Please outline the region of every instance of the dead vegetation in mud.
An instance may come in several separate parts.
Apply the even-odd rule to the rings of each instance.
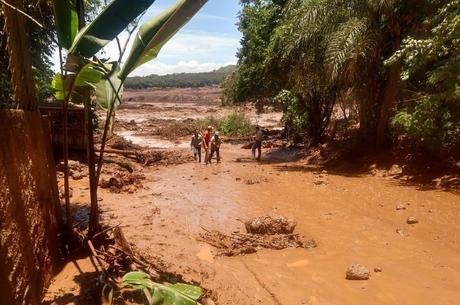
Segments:
[[[105,150],[107,154],[115,154],[134,161],[142,166],[157,165],[177,165],[193,161],[193,157],[189,153],[182,150],[158,150],[150,149],[134,144],[130,141],[120,136],[114,136],[108,143],[108,148]]]
[[[291,219],[279,216],[263,216],[245,222],[246,233],[234,232],[230,235],[214,230],[202,229],[206,232],[200,234],[199,240],[207,243],[218,249],[218,255],[223,256],[234,256],[254,253],[261,249],[272,249],[279,250],[287,248],[300,248],[311,249],[317,247],[316,242],[312,239],[306,239],[298,234],[293,233],[297,223]]]
[[[183,151],[175,150],[166,151],[160,150],[146,150],[148,151],[137,152],[133,153],[137,162],[145,166],[156,164],[167,165],[172,164],[176,165],[185,163],[193,161],[193,156]]]
[[[127,140],[121,136],[115,135],[107,141],[107,145],[113,149],[124,150],[136,150],[143,149],[143,147],[139,145],[133,144],[132,141]]]
[[[125,278],[130,272],[143,273],[151,283],[167,286],[174,285],[184,287],[192,285],[199,287],[199,283],[185,281],[181,275],[166,271],[168,267],[160,258],[147,256],[136,248],[125,236],[120,225],[105,228],[100,232],[88,239],[80,231],[79,242],[85,250],[87,258],[76,261],[72,260],[76,275],[72,280],[75,284],[61,283],[49,290],[43,301],[42,305],[71,304],[83,304],[87,305],[94,304],[132,305],[139,304],[157,304],[152,301],[152,291],[136,287],[144,284],[139,280],[135,286],[127,286]],[[214,304],[212,291],[200,288],[201,294],[198,299],[198,304]],[[171,304],[172,298],[165,302]],[[84,264],[84,271],[79,268]],[[68,281],[67,277],[61,280]]]

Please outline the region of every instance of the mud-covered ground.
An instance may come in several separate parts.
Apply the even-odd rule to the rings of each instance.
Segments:
[[[134,174],[143,175],[139,183],[121,190],[107,188],[99,190],[103,223],[110,226],[120,224],[127,238],[141,252],[166,271],[181,276],[183,281],[198,284],[207,290],[216,304],[229,305],[255,304],[312,305],[402,304],[409,305],[457,304],[460,297],[460,199],[457,189],[436,187],[402,178],[403,166],[390,164],[384,168],[377,165],[355,162],[326,167],[310,165],[299,151],[285,148],[265,149],[261,163],[251,160],[249,151],[236,144],[224,143],[221,149],[222,163],[208,166],[190,161],[161,163],[143,167],[130,159],[125,160],[132,168]],[[184,103],[156,101],[156,95],[136,92],[131,97],[128,92],[126,107],[117,112],[117,132],[140,145],[171,151],[179,151],[185,156],[190,154],[186,137],[172,140],[162,138],[153,132],[158,125],[143,126],[150,119],[163,120],[195,118],[232,111],[219,106],[218,94],[210,93],[217,89],[208,87],[206,103],[200,99],[202,90],[191,94],[189,88],[175,93],[184,96]],[[298,222],[294,232],[316,242],[316,247],[275,250],[259,249],[256,253],[232,256],[218,255],[220,251],[201,239],[203,232],[216,230],[228,236],[245,231],[244,220],[265,215],[282,215]],[[49,291],[46,304],[93,304],[84,291],[84,275],[93,272],[85,260],[69,265],[58,275]],[[76,212],[88,202],[86,179],[72,180],[73,201]],[[367,266],[371,278],[363,281],[352,281],[345,278],[346,269],[355,263]],[[278,126],[273,121],[280,114],[257,115],[251,112],[252,120],[271,128]],[[103,176],[109,178],[122,171],[119,162],[110,164]],[[141,135],[126,134],[133,119],[138,129],[148,131]],[[109,154],[107,158],[120,158]]]

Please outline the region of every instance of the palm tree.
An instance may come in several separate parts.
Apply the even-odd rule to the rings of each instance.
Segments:
[[[402,39],[430,6],[424,1],[382,0],[355,0],[351,1],[336,1],[347,10],[347,19],[339,25],[336,30],[330,37],[330,41],[327,50],[327,63],[330,69],[332,79],[341,80],[345,85],[357,88],[360,111],[360,129],[362,138],[366,140],[375,138],[377,146],[382,145],[385,139],[385,134],[395,103],[398,94],[400,74],[400,64],[397,60],[388,67],[384,66],[383,60],[390,57],[400,46]]]

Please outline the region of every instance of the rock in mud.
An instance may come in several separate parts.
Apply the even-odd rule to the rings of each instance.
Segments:
[[[292,234],[297,224],[295,220],[283,217],[277,216],[272,217],[270,216],[265,216],[257,218],[245,222],[246,232],[253,234],[268,235],[281,234]]]
[[[245,184],[250,185],[259,184],[260,182],[259,180],[247,179],[249,180],[245,180]]]
[[[123,186],[124,185],[122,180],[120,178],[116,177],[112,177],[108,179],[104,178],[100,180],[102,181],[98,185],[102,188],[110,188],[115,187],[113,188],[121,189]]]
[[[85,176],[86,175],[79,171],[77,171],[71,170],[70,172],[70,176],[71,176],[73,180],[80,180],[84,178]]]
[[[378,267],[375,267],[374,270],[375,273],[379,273],[383,271],[382,268]]]
[[[406,222],[408,223],[406,224],[417,224],[419,221],[414,217],[408,217]]]
[[[365,266],[358,264],[353,264],[347,269],[346,274],[346,279],[349,280],[368,280],[370,277],[370,273],[369,269]]]

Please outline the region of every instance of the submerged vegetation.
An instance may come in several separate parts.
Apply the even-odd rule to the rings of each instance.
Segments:
[[[243,2],[238,26],[243,35],[237,70],[224,82],[225,104],[235,104],[250,101],[260,105],[270,105],[283,110],[285,122],[293,138],[315,144],[324,141],[327,127],[332,120],[345,120],[349,123],[348,130],[354,128],[353,120],[358,122],[360,143],[369,147],[379,147],[395,140],[400,134],[405,134],[420,147],[436,151],[453,149],[460,145],[459,90],[459,60],[460,8],[459,1],[425,0],[421,1],[327,0],[257,0]]]

